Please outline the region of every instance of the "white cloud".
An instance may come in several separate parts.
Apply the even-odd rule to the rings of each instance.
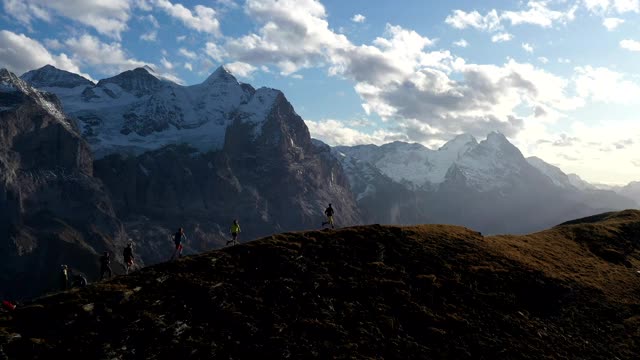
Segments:
[[[63,44],[57,39],[45,39],[44,42],[47,48],[51,49],[58,50],[63,48]]]
[[[184,63],[184,68],[190,71],[193,71],[193,67],[191,63]]]
[[[245,4],[245,12],[252,18],[263,24],[259,31],[242,37],[229,40],[225,45],[225,51],[231,59],[252,64],[273,64],[279,68],[281,73],[285,75],[293,74],[300,69],[315,66],[323,62],[334,49],[344,48],[351,45],[344,35],[334,33],[329,27],[324,6],[318,0],[247,0]],[[219,56],[221,52],[213,51],[214,55]]]
[[[529,53],[533,53],[534,49],[532,45],[528,43],[522,43],[521,45],[523,49],[524,50]]]
[[[250,64],[241,62],[235,62],[224,65],[230,72],[236,76],[246,78],[251,76],[257,69],[256,67]]]
[[[514,36],[512,34],[508,33],[497,33],[491,37],[491,41],[495,43],[496,42],[506,42],[512,40]]]
[[[150,14],[144,17],[144,19],[145,19],[151,23],[154,28],[159,28],[160,26],[159,22],[157,20],[153,15]]]
[[[148,2],[151,0],[135,0],[135,5],[140,9],[146,11],[151,11],[152,9],[152,5]]]
[[[396,140],[406,139],[406,137],[400,134],[381,130],[376,131],[372,134],[361,132],[350,127],[344,122],[338,120],[329,119],[325,120],[319,121],[304,120],[309,129],[311,136],[333,146],[338,145],[344,145],[349,146],[367,144],[375,144],[379,145]]]
[[[454,42],[453,45],[456,46],[464,48],[466,48],[469,44],[465,39],[461,39],[459,40]]]
[[[177,42],[181,42],[185,40],[186,38],[186,36],[184,35],[180,36],[177,36],[176,39]]]
[[[96,71],[102,74],[111,75],[116,72],[120,72],[134,68],[144,66],[146,63],[129,57],[122,48],[121,43],[115,42],[109,44],[101,42],[98,38],[86,34],[79,37],[68,38],[64,43],[68,49],[72,51],[73,55],[73,60],[78,63],[93,66]]]
[[[89,76],[81,72],[77,62],[70,58],[64,53],[57,55],[52,54],[39,42],[22,34],[18,34],[5,30],[0,30],[0,68],[5,68],[19,75],[27,71],[42,67],[43,66],[49,64],[61,69],[81,74],[90,79]]]
[[[454,10],[453,14],[448,16],[445,20],[446,23],[455,28],[460,29],[464,29],[470,27],[480,30],[489,31],[496,31],[502,29],[502,25],[500,23],[500,18],[496,10],[492,10],[485,15],[481,15],[479,12],[475,11],[468,13],[461,10]]]
[[[592,12],[597,14],[616,13],[620,14],[628,12],[633,12],[637,13],[640,12],[640,0],[584,0],[585,7]]]
[[[631,51],[635,52],[640,51],[640,42],[635,40],[630,39],[621,40],[619,44],[621,48]]]
[[[538,57],[538,59],[541,63],[546,64],[549,62],[549,59],[545,57],[541,56],[542,57]]]
[[[205,53],[211,57],[213,59],[218,62],[222,62],[223,58],[227,56],[225,49],[224,49],[218,45],[212,42],[207,42],[204,49]]]
[[[147,33],[142,34],[140,37],[141,40],[146,41],[155,42],[157,38],[157,31],[154,30]]]
[[[571,60],[567,58],[558,57],[560,58],[557,59],[558,63],[564,64],[568,64],[571,63]]]
[[[577,93],[582,97],[606,103],[618,103],[623,104],[636,103],[640,103],[640,86],[632,81],[626,80],[628,76],[603,67],[596,67],[587,66],[583,67],[575,67],[576,74],[575,79]]]
[[[445,23],[457,29],[473,28],[480,30],[491,32],[501,31],[505,28],[503,22],[507,22],[513,25],[529,24],[547,28],[552,26],[557,23],[564,24],[574,20],[577,9],[576,4],[563,11],[548,9],[549,1],[543,0],[531,0],[528,1],[526,10],[512,11],[500,11],[493,9],[482,15],[478,11],[466,12],[462,10],[454,10],[452,14],[445,19]]]
[[[610,18],[605,18],[603,21],[603,26],[605,26],[606,27],[608,31],[612,31],[618,27],[620,25],[624,23],[624,19],[612,17],[608,17]]]
[[[544,0],[537,1],[529,1],[527,4],[528,9],[521,11],[505,11],[500,15],[501,19],[508,20],[513,25],[529,24],[547,28],[552,27],[555,23],[559,23],[563,24],[574,20],[577,7],[575,5],[565,11],[550,10],[547,6],[549,2]]]
[[[4,9],[6,13],[10,14],[20,22],[28,26],[36,19],[50,21],[53,14],[71,19],[89,27],[96,29],[99,33],[114,37],[119,39],[121,33],[127,29],[127,23],[130,17],[132,5],[130,0],[113,0],[109,1],[97,0],[57,0],[53,1],[49,0],[4,0]]]
[[[351,21],[358,23],[362,23],[365,22],[366,18],[364,15],[360,14],[355,14],[351,19]]]
[[[220,24],[218,20],[216,11],[212,8],[201,5],[196,5],[192,11],[188,9],[181,4],[174,4],[167,0],[154,0],[155,5],[164,10],[168,14],[173,17],[180,20],[187,27],[195,30],[199,32],[209,33],[217,36],[221,36],[220,28]]]
[[[174,67],[174,65],[164,57],[162,57],[160,62],[163,67],[168,70],[172,70]]]
[[[185,48],[180,48],[178,53],[185,57],[190,59],[194,59],[197,58],[197,54],[194,52],[190,51]]]

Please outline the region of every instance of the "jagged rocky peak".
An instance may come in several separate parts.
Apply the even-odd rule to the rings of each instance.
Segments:
[[[60,102],[56,96],[47,92],[42,92],[32,87],[13,73],[4,68],[0,70],[0,111],[14,109],[33,101],[36,104],[69,130],[76,132],[74,127],[64,114]]]
[[[14,74],[5,68],[1,68],[0,71],[0,92],[13,92],[17,91],[23,93],[27,93],[30,91],[30,87],[23,81]]]
[[[512,157],[516,157],[524,161],[524,157],[518,148],[509,141],[501,132],[494,131],[489,133],[486,139],[480,142],[477,148],[481,148],[483,152],[484,151],[494,152],[498,152],[505,156]]]
[[[100,80],[97,85],[99,87],[104,87],[109,86],[106,84],[116,84],[121,88],[138,96],[150,94],[157,90],[163,86],[163,81],[153,74],[156,74],[150,67],[146,66],[126,71],[110,78]]]
[[[41,68],[27,72],[20,77],[22,79],[35,87],[49,87],[72,88],[80,86],[93,86],[94,83],[80,75],[59,69],[51,65],[46,65]]]

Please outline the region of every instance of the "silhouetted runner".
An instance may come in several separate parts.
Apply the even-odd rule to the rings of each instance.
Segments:
[[[182,242],[187,240],[183,228],[179,228],[178,230],[179,231],[174,234],[174,238],[175,250],[171,258],[171,260],[173,260],[180,257],[182,253],[183,247]]]
[[[241,230],[240,226],[237,220],[233,220],[233,222],[231,226],[230,231],[232,239],[228,241],[227,241],[226,245],[232,244],[233,245],[237,245],[238,243],[237,238]]]
[[[127,275],[132,268],[133,268],[134,264],[133,248],[133,243],[129,242],[127,246],[125,247],[123,251],[123,255],[125,266],[125,272]]]
[[[108,273],[108,277],[111,278],[112,276],[112,270],[110,266],[111,259],[110,257],[110,253],[106,250],[103,255],[100,258],[101,269],[100,271],[101,275],[100,280],[104,280],[104,275]]]
[[[326,225],[331,225],[332,230],[334,227],[335,229],[334,224],[333,216],[334,214],[334,209],[332,208],[332,204],[330,203],[328,207],[325,210],[325,214],[327,217],[327,221],[326,221],[322,223],[322,227],[324,227]]]

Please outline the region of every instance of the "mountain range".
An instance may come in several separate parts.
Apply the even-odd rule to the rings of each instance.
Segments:
[[[415,224],[420,223],[449,223],[472,227],[484,233],[524,233],[542,229],[564,221],[605,211],[637,207],[638,193],[631,187],[624,191],[602,190],[537,158],[527,158],[500,133],[492,133],[480,141],[469,135],[460,135],[435,151],[418,144],[397,142],[379,146],[331,147],[311,137],[305,124],[281,91],[241,83],[222,66],[200,84],[183,87],[160,76],[149,67],[133,69],[95,83],[78,75],[48,65],[18,77],[4,69],[0,83],[0,160],[2,184],[0,191],[0,215],[9,219],[0,230],[6,235],[4,261],[21,262],[20,273],[36,272],[28,267],[47,270],[64,261],[74,269],[95,278],[97,254],[105,250],[117,253],[126,240],[133,240],[142,263],[151,264],[165,260],[172,253],[170,235],[182,226],[187,232],[186,252],[198,252],[223,245],[232,219],[238,219],[242,227],[241,242],[277,232],[320,227],[323,208],[332,202],[339,226],[367,223]],[[16,288],[16,273],[8,266],[4,281]],[[65,245],[78,249],[77,254],[44,239],[57,238]],[[39,292],[51,285],[52,279],[37,279]],[[39,173],[37,186],[20,177]],[[24,291],[14,290],[16,297],[25,295]]]

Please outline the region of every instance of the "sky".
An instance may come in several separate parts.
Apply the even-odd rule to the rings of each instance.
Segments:
[[[0,0],[0,65],[18,74],[49,64],[80,74],[95,81],[147,64],[174,81],[184,85],[198,84],[222,64],[241,81],[282,90],[307,124],[312,135],[332,145],[381,144],[397,140],[422,143],[434,150],[458,134],[469,133],[482,140],[490,131],[500,131],[527,156],[535,156],[593,183],[622,184],[640,180],[640,58],[640,0],[535,0],[531,1],[427,0],[65,0]]]

